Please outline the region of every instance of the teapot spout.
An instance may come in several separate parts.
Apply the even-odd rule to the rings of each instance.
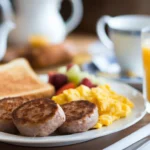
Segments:
[[[0,60],[2,60],[6,52],[7,46],[7,40],[9,32],[15,28],[15,24],[11,21],[5,21],[5,23],[4,21],[0,27]]]

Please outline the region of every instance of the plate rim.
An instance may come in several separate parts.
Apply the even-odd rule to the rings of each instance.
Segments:
[[[144,106],[145,110],[142,111],[140,116],[139,117],[134,119],[135,120],[131,122],[124,126],[114,130],[102,133],[103,134],[91,134],[90,137],[86,136],[88,133],[92,131],[92,130],[85,132],[81,133],[77,133],[74,135],[78,135],[79,134],[81,136],[77,136],[69,138],[73,134],[69,135],[60,135],[53,137],[55,136],[41,137],[32,137],[34,138],[28,137],[24,137],[19,140],[12,138],[16,136],[19,138],[20,136],[7,133],[1,132],[0,133],[0,141],[5,142],[12,143],[25,144],[50,144],[65,143],[63,144],[70,142],[70,143],[73,142],[80,143],[76,141],[86,141],[100,137],[101,137],[114,133],[118,132],[127,128],[133,125],[139,121],[144,117],[147,112],[146,111],[146,101],[142,94],[139,91],[128,85],[118,81],[110,81],[109,79],[109,82],[120,84],[127,87],[131,89],[139,94],[140,94],[144,101]],[[47,75],[45,74],[41,75],[40,74],[40,78],[46,78]],[[93,132],[96,131],[100,130],[102,129],[94,129]],[[55,140],[55,138],[59,138],[59,140]],[[2,136],[6,137],[2,139],[1,136]],[[8,137],[11,135],[11,136],[9,139]],[[84,135],[81,134],[85,134],[86,135]],[[83,136],[84,136],[84,140],[83,137]],[[65,144],[68,145],[70,144]],[[25,145],[27,146],[29,145]]]

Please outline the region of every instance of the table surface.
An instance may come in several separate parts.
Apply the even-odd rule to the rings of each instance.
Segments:
[[[0,142],[0,149],[3,150],[8,150],[12,149],[17,150],[54,150],[85,150],[83,149],[90,150],[99,150],[104,148],[125,137],[135,131],[142,127],[150,122],[150,114],[147,114],[143,119],[134,125],[126,129],[119,132],[115,133],[109,135],[85,142],[78,144],[76,144],[68,146],[59,147],[47,148],[37,148],[27,147],[17,146]],[[78,46],[79,50],[84,51],[86,51],[89,44],[90,44],[97,40],[97,38],[96,36],[84,35],[71,35],[66,39],[73,42]],[[41,70],[41,72],[39,71],[41,73],[45,72],[47,70]]]

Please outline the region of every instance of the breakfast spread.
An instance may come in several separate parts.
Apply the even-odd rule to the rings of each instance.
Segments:
[[[125,117],[129,115],[133,107],[133,103],[129,100],[123,96],[119,95],[110,89],[110,87],[106,85],[104,85],[96,87],[90,89],[89,87],[82,85],[81,85],[75,89],[69,89],[64,91],[63,93],[52,97],[52,100],[61,105],[69,102],[74,101],[81,99],[86,100],[95,104],[98,108],[99,115],[99,119],[97,123],[94,127],[95,128],[100,128],[103,126],[107,126],[111,124],[112,124],[112,122],[123,117]]]
[[[25,59],[18,59],[9,63],[0,66],[0,76],[1,74],[0,83],[1,81],[0,90],[0,131],[10,133],[14,133],[18,130],[21,135],[32,137],[41,136],[46,136],[50,135],[54,132],[57,131],[58,134],[70,134],[88,131],[90,129],[97,129],[103,126],[107,126],[111,124],[116,120],[126,117],[132,112],[134,105],[129,99],[113,91],[110,86],[106,84],[103,80],[100,80],[95,76],[81,70],[79,66],[74,64],[70,64],[66,66],[60,68],[56,71],[50,71],[48,74],[49,78],[48,83],[43,83],[33,71],[28,63]]]
[[[99,118],[97,122],[94,127],[95,128],[100,128],[103,126],[107,126],[113,123],[114,121],[127,116],[130,114],[134,105],[129,99],[123,96],[118,94],[111,89],[108,84],[102,84],[101,85],[102,81],[100,81],[94,76],[80,70],[79,66],[71,64],[65,67],[60,68],[57,73],[49,73],[50,79],[48,81],[54,85],[56,90],[56,95],[55,95],[51,98],[57,103],[61,105],[63,105],[69,103],[73,101],[82,100],[80,99],[85,100],[93,103],[97,106],[99,115]],[[72,84],[76,86],[72,86],[65,88],[68,84]],[[54,82],[53,80],[56,75],[58,79]],[[55,82],[58,81],[61,80],[61,85],[59,83]],[[59,89],[57,88],[56,87],[58,87],[59,84]],[[67,82],[67,77],[68,79],[68,83]],[[65,81],[64,83],[62,82]]]

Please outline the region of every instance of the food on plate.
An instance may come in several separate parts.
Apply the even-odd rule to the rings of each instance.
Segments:
[[[49,83],[45,83],[41,81],[31,68],[27,61],[21,58],[0,66],[0,111],[0,131],[11,133],[15,133],[17,130],[23,135],[32,137],[41,136],[47,136],[51,134],[58,129],[60,133],[67,134],[82,132],[86,131],[92,128],[96,128],[97,129],[103,126],[107,126],[113,123],[114,121],[127,116],[130,114],[134,106],[134,104],[127,98],[115,92],[106,84],[93,75],[90,74],[81,70],[79,66],[74,64],[70,64],[67,66],[62,67],[57,71],[49,72]],[[53,97],[50,99],[48,98]]]
[[[50,83],[54,86],[56,91],[56,95],[60,94],[61,93],[65,90],[70,88],[74,88],[80,85],[84,85],[89,87],[90,88],[98,86],[99,83],[100,85],[100,81],[93,75],[90,75],[89,73],[82,71],[81,70],[79,66],[74,64],[69,64],[69,65],[59,68],[57,72],[55,71],[51,71],[48,73],[49,77],[49,83]]]
[[[20,97],[15,97],[13,98],[5,98],[1,100],[0,101],[0,131],[2,132],[15,133],[17,130],[12,120],[12,113],[14,109],[15,109],[22,104],[28,101],[29,101],[29,99]]]
[[[75,65],[72,63],[71,63],[67,65],[66,68],[67,71],[73,66]]]
[[[66,74],[70,82],[72,82],[76,84],[77,86],[79,84],[82,79],[80,78],[82,78],[81,71],[78,65],[74,65],[69,69],[67,69]]]
[[[56,93],[56,95],[63,93],[63,91],[69,89],[77,87],[74,85],[76,84],[69,82],[71,83],[68,83],[61,87]]]
[[[47,136],[54,132],[54,131],[64,123],[66,118],[64,112],[60,106],[53,101],[48,98],[40,98],[42,99],[38,99],[30,101],[22,105],[13,111],[12,116],[13,121],[19,131],[22,135],[34,137],[39,136]]]
[[[89,72],[82,71],[78,65],[74,64],[69,64],[68,66],[64,66],[59,68],[57,71],[59,73],[65,74],[68,78],[69,82],[72,82],[76,84],[77,85],[79,85],[83,80],[83,79],[87,78],[85,79],[89,79],[89,80],[93,85],[97,85],[101,83],[103,83],[103,82],[102,80],[97,78],[97,77],[93,75],[88,73]]]
[[[88,78],[84,78],[81,82],[81,83],[79,84],[84,85],[90,88],[95,87],[98,85],[94,85]]]
[[[50,84],[42,82],[36,74],[32,69],[29,64],[25,59],[21,58],[20,58],[3,65],[0,65],[0,99],[2,99],[8,97],[21,97],[19,96],[30,99],[45,97],[51,97],[54,93],[54,87]]]
[[[83,100],[79,100],[77,101],[73,101],[69,103],[62,105],[62,107],[65,113],[66,117],[66,121],[60,126],[59,131],[59,132],[63,133],[67,133],[68,134],[73,133],[84,132],[90,129],[97,123],[98,119],[98,110],[95,104],[88,101]]]
[[[93,127],[96,128],[100,128],[103,126],[107,126],[113,123],[113,121],[117,120],[124,117],[128,116],[131,112],[134,105],[129,99],[123,96],[118,94],[111,89],[108,85],[100,85],[96,87],[90,88],[86,86],[82,85],[81,85],[74,89],[69,89],[64,91],[61,94],[53,96],[52,99],[53,100],[57,103],[61,105],[69,103],[73,101],[77,101],[81,99],[86,100],[93,103],[98,107],[99,117],[97,124]]]
[[[54,74],[56,73],[49,73],[49,83],[51,83],[55,88],[57,90],[68,82],[68,79],[66,75],[58,73]]]

